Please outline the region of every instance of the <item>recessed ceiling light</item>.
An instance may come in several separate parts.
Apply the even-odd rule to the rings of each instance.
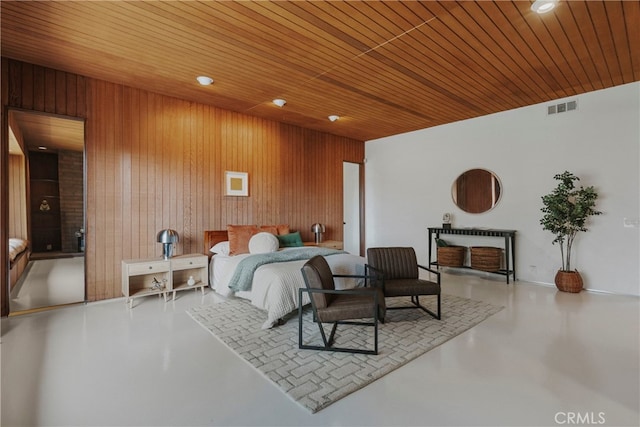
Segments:
[[[207,76],[198,76],[196,79],[201,85],[205,86],[210,85],[213,83],[213,79]]]
[[[286,100],[278,98],[277,99],[273,99],[272,103],[278,106],[278,107],[282,107],[286,104]]]
[[[341,116],[335,115],[329,115],[328,118],[331,122],[333,122],[337,121],[340,117]]]
[[[38,146],[38,149],[41,150],[47,150],[47,147],[43,146]]]
[[[531,6],[531,10],[539,14],[543,14],[549,12],[555,8],[559,0],[535,0]]]

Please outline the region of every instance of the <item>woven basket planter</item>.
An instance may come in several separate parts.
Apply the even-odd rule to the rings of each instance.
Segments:
[[[465,255],[465,246],[447,246],[445,247],[437,247],[437,261],[439,266],[456,267],[462,267],[464,263]]]
[[[500,270],[502,255],[502,249],[493,247],[471,247],[471,267],[478,270],[491,272],[495,272]]]
[[[555,277],[555,283],[557,287],[560,291],[572,293],[579,293],[583,288],[583,282],[580,274],[576,271],[565,271],[559,270]]]

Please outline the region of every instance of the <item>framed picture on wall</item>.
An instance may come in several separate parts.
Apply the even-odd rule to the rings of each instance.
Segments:
[[[225,195],[230,196],[248,196],[248,173],[244,172],[225,171]]]

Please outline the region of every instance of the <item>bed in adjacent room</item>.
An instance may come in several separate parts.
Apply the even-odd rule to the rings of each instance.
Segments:
[[[217,293],[226,297],[237,297],[247,299],[255,306],[265,311],[265,321],[261,328],[266,329],[274,326],[298,307],[298,289],[305,286],[301,268],[308,259],[315,255],[325,256],[334,274],[349,275],[364,275],[365,258],[337,250],[314,246],[304,246],[298,233],[289,233],[288,226],[231,226],[226,230],[205,231],[204,241],[206,253],[211,256],[209,272],[210,286]],[[336,278],[336,289],[344,289],[362,285],[362,280],[353,278]],[[303,305],[309,303],[308,294],[303,295]]]
[[[12,290],[26,268],[29,260],[29,248],[28,241],[24,239],[14,238],[9,238],[9,255],[10,277],[10,291]]]

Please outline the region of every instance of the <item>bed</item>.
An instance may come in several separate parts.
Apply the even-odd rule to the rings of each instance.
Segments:
[[[23,273],[29,261],[29,245],[27,240],[16,238],[9,238],[9,255],[10,277],[10,291],[12,290]]]
[[[260,254],[244,253],[232,255],[225,250],[219,249],[229,242],[228,230],[205,231],[204,249],[210,257],[209,286],[217,293],[225,297],[237,297],[249,300],[251,304],[264,311],[266,319],[261,328],[268,329],[284,321],[289,314],[298,308],[298,288],[305,286],[301,268],[308,258],[316,254],[324,255],[335,274],[352,275],[364,275],[365,258],[347,253],[313,246],[291,247],[279,249],[275,257],[293,258],[304,257],[304,259],[296,259],[288,261],[266,263],[255,268],[249,290],[238,289],[233,283],[239,272],[238,268],[245,268]],[[353,278],[336,278],[336,289],[351,288],[362,285],[362,280]],[[303,305],[309,304],[308,295],[304,294]],[[212,253],[212,248],[218,248],[216,254]]]

